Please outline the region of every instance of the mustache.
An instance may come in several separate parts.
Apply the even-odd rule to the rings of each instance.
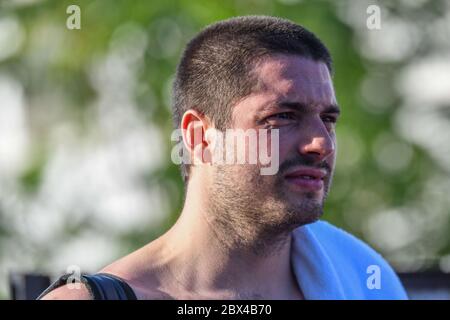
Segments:
[[[288,171],[293,167],[300,166],[305,166],[316,169],[325,169],[328,176],[331,171],[331,169],[327,162],[323,161],[319,163],[318,164],[316,159],[312,157],[299,157],[297,156],[284,161],[280,166],[279,169],[279,174],[282,175]]]

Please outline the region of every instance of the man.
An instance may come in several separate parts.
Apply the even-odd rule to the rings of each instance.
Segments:
[[[194,38],[187,46],[178,67],[173,91],[175,127],[181,129],[184,148],[191,164],[181,164],[186,187],[184,207],[176,224],[166,233],[142,248],[102,269],[100,273],[112,275],[124,281],[139,299],[405,299],[406,295],[396,275],[385,261],[369,247],[344,231],[318,220],[323,212],[323,206],[332,180],[337,150],[335,127],[340,113],[331,79],[332,65],[328,50],[312,33],[290,21],[271,17],[250,16],[230,19],[209,26]],[[278,147],[269,155],[278,157],[280,166],[274,174],[261,174],[262,163],[218,163],[215,158],[217,142],[213,136],[206,133],[212,129],[223,133],[228,129],[261,132],[265,140],[257,140],[257,151],[265,144]],[[72,290],[62,282],[43,299],[92,299],[92,289],[87,281],[79,290]],[[244,152],[250,156],[250,143],[246,140]]]

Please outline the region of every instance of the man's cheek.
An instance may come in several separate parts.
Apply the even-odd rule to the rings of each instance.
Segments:
[[[274,129],[270,130],[260,129],[258,137],[259,137],[259,158],[261,166],[260,175],[273,175],[277,174],[279,169],[280,149],[279,129]]]

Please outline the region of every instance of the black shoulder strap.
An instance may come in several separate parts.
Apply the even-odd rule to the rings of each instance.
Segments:
[[[92,275],[87,275],[85,274],[81,275],[81,282],[85,284],[91,295],[94,300],[138,300],[132,289],[125,281],[118,277],[111,274],[101,273]],[[65,274],[58,279],[37,298],[38,301],[40,299],[51,291],[70,282],[69,278],[73,274]]]

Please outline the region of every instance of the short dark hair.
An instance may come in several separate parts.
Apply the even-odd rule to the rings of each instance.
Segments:
[[[265,56],[280,53],[301,55],[305,57],[324,62],[332,74],[332,62],[330,54],[324,44],[312,33],[303,27],[289,20],[267,16],[244,16],[229,19],[215,23],[206,27],[187,44],[177,68],[176,75],[173,85],[172,99],[173,103],[173,119],[175,128],[180,128],[181,120],[185,112],[189,109],[194,109],[207,116],[218,130],[224,130],[230,125],[232,106],[241,99],[251,94],[257,80],[251,72],[258,61]],[[182,177],[186,183],[188,179],[189,165],[181,164]]]

